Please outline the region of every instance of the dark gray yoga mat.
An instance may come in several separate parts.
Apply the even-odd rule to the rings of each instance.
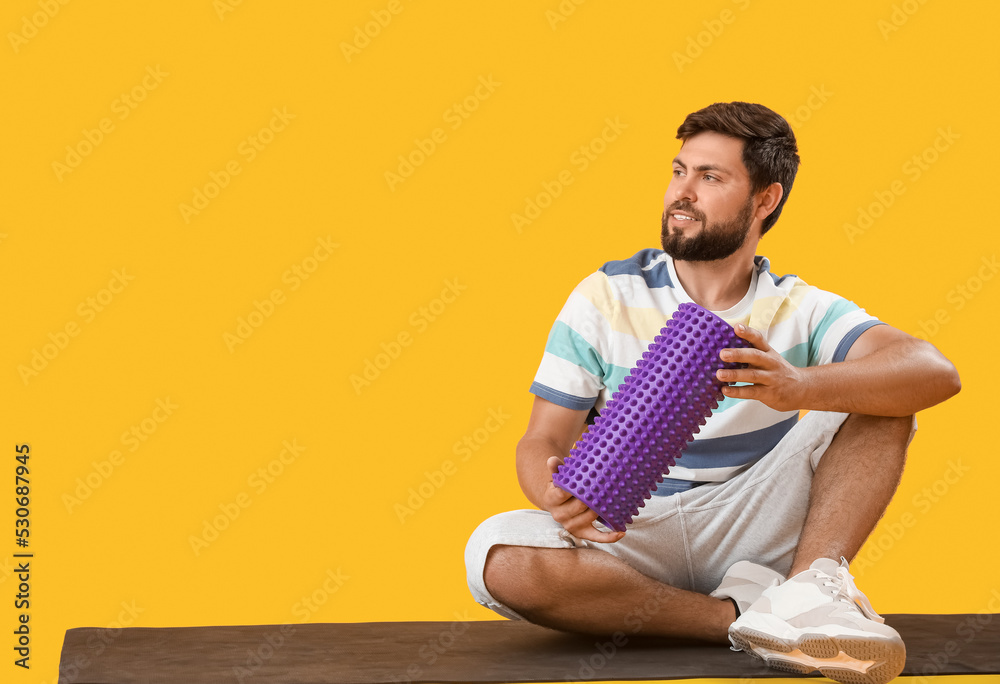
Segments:
[[[485,621],[481,622],[419,622],[106,629],[77,627],[66,632],[60,664],[60,684],[365,684],[396,682],[543,682],[765,677],[791,676],[767,668],[753,658],[721,646],[620,634],[603,638],[563,633],[516,621]],[[1000,614],[944,615],[897,614],[884,616],[906,641],[908,657],[903,675],[1000,674]]]

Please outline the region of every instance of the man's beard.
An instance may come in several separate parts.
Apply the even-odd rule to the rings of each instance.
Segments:
[[[753,214],[753,196],[751,193],[744,206],[736,216],[726,221],[708,224],[703,214],[684,202],[674,202],[662,216],[661,241],[664,251],[674,259],[688,261],[710,261],[723,259],[735,253],[745,242],[752,224]],[[703,227],[697,235],[688,238],[668,227],[668,218],[674,211],[680,211],[691,215],[700,221]]]

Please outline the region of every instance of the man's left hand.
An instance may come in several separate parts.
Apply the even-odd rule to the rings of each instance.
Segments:
[[[719,352],[722,361],[748,364],[744,369],[720,369],[717,373],[718,380],[729,383],[740,382],[751,384],[737,387],[725,386],[721,390],[726,397],[757,400],[778,411],[789,411],[803,409],[803,399],[806,395],[806,378],[803,370],[792,365],[768,345],[761,332],[741,324],[734,327],[736,334],[751,344],[753,349],[728,348]]]

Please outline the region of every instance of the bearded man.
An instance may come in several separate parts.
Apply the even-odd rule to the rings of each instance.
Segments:
[[[469,585],[476,601],[502,615],[562,630],[605,635],[616,631],[702,639],[731,644],[779,669],[805,673],[816,670],[833,679],[849,683],[881,684],[897,676],[905,661],[905,644],[856,587],[848,565],[873,529],[896,491],[915,426],[914,414],[956,394],[961,386],[955,367],[931,345],[877,320],[852,302],[790,276],[771,274],[769,260],[756,255],[759,239],[775,224],[792,188],[800,159],[793,131],[782,117],[760,104],[717,103],[689,115],[677,131],[681,144],[664,200],[660,249],[646,249],[625,260],[608,262],[574,288],[552,328],[531,391],[535,396],[528,427],[515,452],[519,484],[536,509],[496,514],[476,528],[465,550]],[[674,311],[684,302],[694,302],[726,320],[753,348],[722,350],[720,360],[744,364],[746,368],[718,371],[725,398],[625,532],[617,532],[597,521],[597,512],[553,484],[551,476]]]

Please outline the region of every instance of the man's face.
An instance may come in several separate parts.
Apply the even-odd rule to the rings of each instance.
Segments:
[[[729,257],[745,244],[754,221],[754,198],[750,190],[749,176],[742,161],[743,140],[712,132],[704,132],[687,139],[674,161],[672,177],[664,199],[661,239],[664,251],[675,259],[691,261],[711,261]]]

